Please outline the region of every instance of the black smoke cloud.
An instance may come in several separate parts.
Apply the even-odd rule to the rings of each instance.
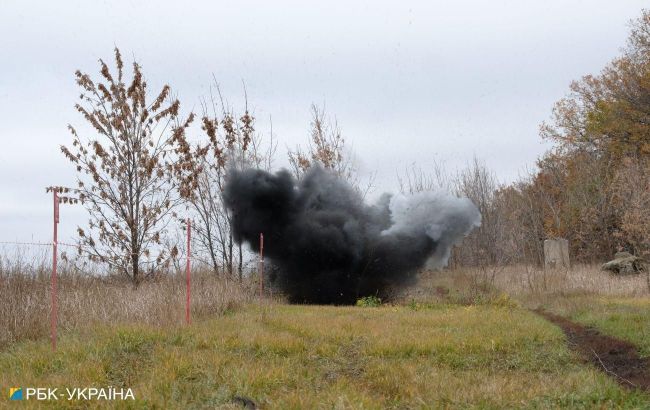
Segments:
[[[438,267],[446,264],[451,247],[480,223],[480,213],[471,201],[441,193],[427,192],[410,195],[383,195],[375,205],[366,205],[357,191],[346,182],[320,167],[312,167],[298,183],[286,169],[273,174],[255,169],[230,172],[224,192],[225,203],[232,213],[235,240],[247,242],[255,252],[259,251],[259,234],[264,233],[264,253],[279,269],[273,284],[282,290],[292,303],[352,304],[360,297],[374,295],[385,298],[396,288],[413,283],[417,270],[425,266]]]

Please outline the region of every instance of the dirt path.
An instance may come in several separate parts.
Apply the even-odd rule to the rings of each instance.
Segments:
[[[601,334],[598,330],[578,324],[560,316],[537,309],[535,312],[561,328],[566,335],[570,348],[578,352],[584,359],[598,367],[609,375],[615,378],[621,385],[631,388],[636,388],[650,392],[650,358],[639,358],[637,347],[629,342]]]

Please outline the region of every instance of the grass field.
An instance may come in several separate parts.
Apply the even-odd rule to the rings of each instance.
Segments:
[[[629,341],[638,346],[640,355],[644,357],[650,357],[650,298],[635,298],[575,296],[570,298],[558,299],[549,305],[549,310],[567,317],[585,325],[596,328],[605,334]]]
[[[423,274],[418,285],[399,296],[393,304],[376,307],[341,307],[289,305],[268,301],[260,305],[252,299],[254,283],[240,284],[200,273],[195,276],[193,299],[194,322],[190,327],[183,324],[184,278],[164,277],[136,288],[116,279],[65,275],[60,278],[59,310],[60,334],[58,350],[53,353],[49,343],[48,297],[49,279],[45,274],[23,275],[18,272],[4,272],[0,278],[0,387],[5,391],[0,408],[30,407],[77,408],[99,407],[146,408],[242,408],[232,398],[250,398],[259,408],[284,409],[329,408],[586,408],[650,408],[650,394],[621,387],[615,380],[568,348],[562,330],[531,311],[539,307],[636,344],[642,357],[650,357],[650,296],[643,276],[614,277],[589,266],[578,266],[569,271],[544,271],[515,266],[496,270],[457,270]],[[19,404],[8,401],[7,389],[14,387],[98,388],[132,388],[135,401],[24,401]]]
[[[443,304],[402,306],[383,306],[378,308],[263,305],[253,304],[212,319],[201,319],[188,327],[176,326],[163,329],[147,325],[98,326],[68,332],[63,335],[57,352],[53,354],[47,340],[27,341],[14,344],[0,354],[0,385],[5,386],[89,387],[121,386],[133,388],[136,400],[116,404],[127,408],[242,408],[231,401],[234,396],[249,397],[262,408],[298,409],[313,408],[426,408],[452,407],[471,408],[650,408],[650,396],[623,388],[597,369],[583,363],[568,349],[561,330],[523,307],[486,305],[464,306]],[[58,407],[85,408],[89,402],[59,401],[50,404]],[[112,406],[117,402],[95,402],[100,405]]]

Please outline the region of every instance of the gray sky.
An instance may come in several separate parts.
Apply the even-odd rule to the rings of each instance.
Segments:
[[[538,136],[538,124],[549,117],[553,103],[567,93],[569,82],[587,73],[597,73],[624,45],[630,19],[638,16],[646,1],[563,0],[529,1],[417,1],[319,2],[314,6],[304,1],[227,2],[135,1],[0,1],[0,176],[0,240],[49,240],[51,235],[51,199],[43,189],[49,185],[73,185],[74,173],[57,148],[72,141],[65,125],[83,125],[83,120],[73,107],[79,92],[72,73],[78,68],[97,77],[99,57],[110,62],[114,45],[119,46],[126,61],[140,61],[152,91],[169,82],[187,111],[199,109],[199,97],[207,95],[213,72],[230,102],[236,109],[242,101],[242,79],[246,84],[249,101],[256,115],[258,129],[267,133],[272,115],[273,132],[279,144],[276,166],[286,165],[286,148],[307,141],[311,103],[324,104],[329,114],[334,115],[357,156],[363,174],[377,173],[377,191],[397,189],[396,173],[413,162],[426,169],[435,160],[444,162],[451,170],[464,166],[475,155],[486,162],[502,182],[513,181],[549,147]],[[82,209],[63,208],[61,228],[63,238],[69,237],[83,217]]]

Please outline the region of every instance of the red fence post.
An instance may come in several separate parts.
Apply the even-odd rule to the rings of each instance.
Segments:
[[[52,349],[56,351],[57,335],[57,248],[58,234],[57,230],[59,219],[59,206],[58,193],[56,187],[53,190],[53,244],[52,242],[53,250],[53,263],[51,281],[51,335]]]
[[[186,267],[186,323],[189,325],[191,322],[190,312],[190,308],[191,280],[191,275],[190,271],[191,265],[190,259],[191,245],[191,223],[189,217],[187,220],[187,245],[186,250],[187,254]]]
[[[264,296],[264,234],[260,232],[260,297]]]

